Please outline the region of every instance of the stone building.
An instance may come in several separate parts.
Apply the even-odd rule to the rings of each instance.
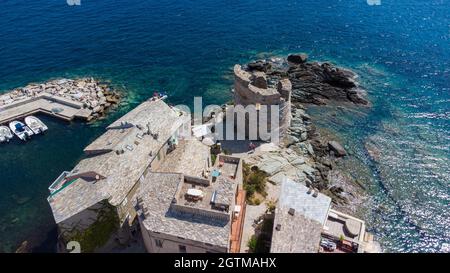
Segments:
[[[286,134],[291,122],[291,96],[292,86],[289,78],[284,78],[276,82],[268,81],[266,74],[261,71],[251,71],[247,69],[243,69],[241,65],[234,65],[234,72],[235,79],[234,84],[234,94],[235,114],[238,115],[243,113],[246,114],[245,136],[249,138],[256,133],[248,130],[253,123],[255,128],[260,131],[256,134],[258,139],[268,140],[268,136],[264,134],[265,130],[270,136],[272,142],[277,142],[274,138],[275,135],[279,136],[280,141]],[[256,110],[256,119],[247,112],[254,107]],[[240,105],[246,108],[244,110],[235,107]],[[266,106],[267,112],[262,111]]]
[[[245,192],[242,188],[242,163],[239,158],[223,155],[219,155],[215,165],[207,177],[203,176],[204,172],[195,176],[194,172],[189,175],[173,172],[154,172],[149,174],[139,190],[138,195],[138,211],[142,234],[147,251],[153,253],[212,253],[239,252],[245,212]],[[195,161],[189,160],[190,155],[188,153],[178,158],[182,166],[184,161],[188,164],[203,166],[202,157],[195,156]],[[160,170],[173,170],[170,161],[166,161],[167,165]],[[197,153],[203,153],[201,149],[197,149]]]
[[[331,198],[311,188],[309,188],[298,182],[285,178],[282,182],[280,193],[280,198],[276,207],[273,228],[273,232],[271,246],[271,252],[276,253],[309,253],[326,252],[345,253],[380,252],[379,244],[373,240],[373,236],[366,231],[365,221],[332,209],[331,202]],[[330,242],[336,246],[334,250],[324,248],[322,244],[325,241]]]
[[[168,106],[162,99],[154,97],[140,105],[107,127],[107,131],[84,149],[86,157],[82,160],[70,171],[63,172],[49,187],[50,193],[48,199],[59,233],[59,250],[64,252],[66,243],[71,240],[78,241],[81,245],[81,251],[89,252],[96,251],[109,244],[120,243],[126,243],[134,231],[136,220],[135,202],[137,190],[146,179],[147,174],[160,166],[170,152],[176,149],[177,145],[190,135],[190,114]]]
[[[84,149],[87,157],[82,160],[70,171],[63,172],[49,187],[50,193],[48,200],[59,232],[59,251],[65,251],[68,242],[75,241],[80,244],[81,252],[107,252],[128,243],[140,231],[148,252],[239,252],[245,208],[245,192],[242,188],[242,164],[239,158],[221,155],[217,159],[216,165],[212,166],[210,148],[191,136],[191,119],[189,114],[168,106],[159,98],[152,98],[137,107],[107,127],[107,131]]]

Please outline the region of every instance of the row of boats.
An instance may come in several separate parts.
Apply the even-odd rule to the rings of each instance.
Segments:
[[[48,128],[41,120],[34,116],[28,116],[24,119],[24,123],[16,120],[9,123],[9,128],[6,126],[0,126],[0,142],[8,142],[13,138],[13,134],[17,136],[20,139],[24,141],[28,140],[32,135],[36,135],[45,132]]]

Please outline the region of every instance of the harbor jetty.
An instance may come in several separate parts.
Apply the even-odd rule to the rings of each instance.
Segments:
[[[17,88],[9,92],[0,95],[0,124],[8,123],[14,120],[23,118],[37,113],[46,114],[69,121],[75,119],[80,119],[90,121],[101,117],[108,108],[118,103],[120,99],[120,95],[105,83],[92,78],[81,78],[77,79],[61,79],[53,80],[43,83],[33,83],[21,88]]]

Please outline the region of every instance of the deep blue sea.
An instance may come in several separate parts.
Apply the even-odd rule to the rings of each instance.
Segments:
[[[170,102],[191,104],[193,96],[203,96],[204,103],[223,103],[229,100],[232,81],[231,67],[235,64],[266,56],[282,56],[291,52],[307,52],[312,60],[329,61],[356,71],[374,106],[368,109],[359,109],[319,111],[322,118],[316,118],[319,125],[329,129],[338,136],[353,156],[348,160],[354,168],[353,175],[362,181],[368,190],[369,198],[361,215],[387,252],[450,252],[450,0],[380,0],[380,5],[369,5],[366,0],[194,0],[81,0],[81,6],[69,6],[65,0],[28,1],[22,0],[1,0],[0,5],[0,93],[13,88],[54,78],[92,76],[109,81],[126,94],[125,102],[105,120],[91,124],[67,123],[44,117],[50,131],[26,143],[14,142],[0,146],[0,251],[13,252],[23,240],[30,240],[37,251],[52,251],[55,240],[55,225],[46,199],[49,185],[62,171],[71,169],[82,156],[82,148],[101,134],[108,123],[150,96],[155,89],[168,91]],[[376,161],[368,155],[367,147],[378,151]]]

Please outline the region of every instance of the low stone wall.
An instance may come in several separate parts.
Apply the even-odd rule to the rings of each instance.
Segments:
[[[229,221],[231,216],[227,213],[205,209],[199,208],[189,207],[181,205],[175,204],[171,204],[171,209],[174,211],[182,213],[194,214],[222,221]]]

